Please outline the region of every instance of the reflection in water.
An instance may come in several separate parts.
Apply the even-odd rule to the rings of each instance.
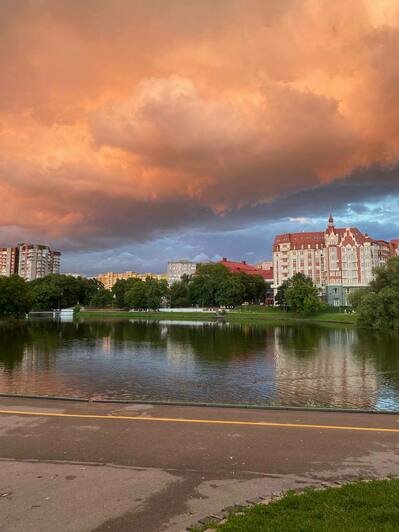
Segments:
[[[131,399],[174,400],[306,406],[352,407],[399,410],[399,335],[346,328],[331,328],[309,325],[277,325],[257,326],[199,322],[191,323],[110,320],[73,323],[40,322],[18,323],[0,323],[0,392]]]

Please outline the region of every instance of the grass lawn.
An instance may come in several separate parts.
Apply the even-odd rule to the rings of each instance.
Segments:
[[[274,308],[266,308],[262,309],[256,308],[256,310],[248,310],[250,309],[231,311],[226,314],[226,320],[230,322],[251,323],[255,323],[270,321],[278,321],[283,322],[294,321],[336,323],[355,324],[355,315],[336,312],[328,312],[308,317],[303,317]],[[107,311],[86,310],[79,313],[79,317],[84,318],[115,318],[169,320],[210,320],[215,319],[215,313],[183,313],[147,312]]]
[[[117,318],[138,319],[161,320],[210,320],[215,318],[215,313],[207,313],[203,312],[193,313],[186,313],[150,312],[139,312],[117,311],[104,311],[88,310],[79,312],[78,316],[82,318],[92,318],[96,319],[101,318]]]
[[[289,493],[281,499],[266,505],[259,505],[245,509],[242,515],[231,515],[224,524],[211,526],[219,531],[230,532],[256,532],[260,531],[303,532],[321,531],[326,532],[347,531],[384,531],[399,530],[399,479],[352,483],[339,488],[331,488],[319,491],[309,490],[302,494]]]
[[[354,324],[356,320],[355,314],[351,314],[340,312],[326,312],[307,317],[297,315],[293,313],[287,312],[274,308],[253,311],[249,310],[239,311],[233,311],[228,314],[229,321],[273,320],[286,321],[301,321],[312,322],[314,321],[321,322]]]

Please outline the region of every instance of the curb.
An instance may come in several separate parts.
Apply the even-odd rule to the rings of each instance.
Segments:
[[[0,393],[0,397],[11,398],[31,399],[54,400],[76,402],[81,402],[93,404],[141,404],[165,406],[199,407],[212,408],[241,409],[254,410],[287,411],[312,412],[348,413],[371,414],[375,414],[379,415],[384,414],[395,415],[399,414],[399,410],[373,410],[369,409],[316,407],[259,405],[253,404],[241,404],[196,402],[173,400],[169,401],[165,400],[126,399],[98,399],[91,397],[52,396],[48,395],[15,394],[10,393]]]

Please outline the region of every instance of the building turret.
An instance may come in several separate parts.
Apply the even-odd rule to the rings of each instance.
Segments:
[[[332,228],[333,230],[334,226],[334,219],[331,213],[330,214],[328,221],[328,228]]]

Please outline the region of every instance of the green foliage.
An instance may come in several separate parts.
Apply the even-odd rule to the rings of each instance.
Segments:
[[[298,273],[289,279],[284,293],[286,307],[292,312],[304,315],[310,315],[315,314],[321,311],[322,307],[317,289],[310,278],[300,273]]]
[[[369,287],[357,291],[350,295],[350,300],[352,305],[357,313],[357,318],[360,325],[377,329],[399,329],[399,257],[394,257],[389,260],[385,266],[375,269],[375,280],[370,283]]]
[[[241,273],[237,276],[239,279],[243,286],[244,284],[245,291],[243,295],[243,301],[252,304],[258,304],[265,300],[267,290],[270,286],[270,284],[265,282],[263,278],[259,275],[250,275],[243,273]]]
[[[363,297],[369,292],[369,288],[367,287],[363,287],[352,291],[349,295],[348,299],[349,299],[350,306],[351,306],[353,310],[357,310],[360,304]]]
[[[176,308],[185,308],[190,306],[190,301],[189,286],[188,279],[184,279],[174,283],[171,287],[169,292],[170,302],[171,307]]]
[[[126,308],[154,309],[158,309],[168,294],[168,286],[166,280],[158,280],[148,276],[144,282],[139,278],[132,278],[125,280],[118,280],[112,288],[112,292],[115,297],[115,302],[117,307],[121,308],[128,307]],[[142,287],[144,283],[145,289],[145,297],[146,301],[144,303],[144,295],[136,300],[138,294],[143,293],[144,289]],[[138,307],[132,306],[132,303],[141,304]],[[133,296],[131,295],[127,296],[128,291],[129,293],[137,294]]]
[[[113,299],[113,295],[111,291],[107,290],[104,288],[100,288],[93,296],[89,303],[89,306],[93,308],[106,308],[112,305]]]
[[[142,280],[138,280],[125,292],[124,301],[124,305],[132,309],[145,310],[148,308],[147,299],[147,292],[145,284]]]
[[[235,306],[240,305],[243,303],[246,291],[246,287],[240,280],[238,276],[232,276],[232,275],[223,279],[219,285],[216,291],[216,300],[219,306]]]
[[[231,275],[228,269],[224,265],[218,264],[202,264],[197,267],[196,275],[192,279],[189,284],[190,297],[192,304],[201,306],[202,307],[207,306],[211,307],[218,306],[217,294],[219,287],[223,280]]]
[[[147,303],[147,308],[154,310],[160,309],[163,299],[167,297],[168,291],[168,286],[166,280],[158,280],[148,277],[145,282],[146,295]]]
[[[58,274],[52,274],[28,283],[32,301],[33,310],[51,310],[57,308],[62,308],[73,307],[77,304],[86,305],[90,303],[100,289],[103,289],[102,283],[94,279],[88,279]]]
[[[276,304],[280,307],[282,308],[286,308],[287,304],[286,299],[286,292],[289,287],[289,280],[286,280],[278,287],[275,299]]]
[[[23,279],[16,275],[9,277],[0,277],[0,315],[10,317],[23,317],[31,308],[31,295],[29,291],[28,285]]]
[[[121,279],[116,282],[112,288],[112,292],[115,297],[115,302],[117,307],[122,308],[126,306],[125,299],[125,295],[128,290],[132,288],[137,283],[143,282],[138,278],[130,278],[128,279]]]
[[[235,306],[240,305],[245,302],[256,304],[264,300],[268,286],[261,276],[253,276],[243,273],[231,273],[223,264],[206,264],[198,266],[196,275],[187,281],[189,298],[192,304],[203,307],[228,306]],[[175,290],[183,289],[179,287]]]

